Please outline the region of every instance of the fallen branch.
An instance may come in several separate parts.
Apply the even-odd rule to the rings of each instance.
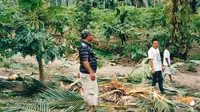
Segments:
[[[79,82],[80,82],[80,79],[79,79],[75,81],[69,85],[67,85],[65,86],[61,80],[60,84],[60,88],[69,89],[73,87],[73,86]]]
[[[119,90],[112,90],[114,91],[108,92],[99,96],[99,98],[103,97],[110,94],[121,91]]]

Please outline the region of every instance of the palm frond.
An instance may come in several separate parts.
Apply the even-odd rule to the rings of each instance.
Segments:
[[[41,95],[40,93],[40,97],[44,99],[46,101],[47,101],[51,108],[52,109],[65,109],[65,111],[69,112],[74,111],[78,111],[84,108],[84,103],[85,103],[81,95],[77,93],[70,91],[66,89],[58,89],[52,90],[54,89],[47,89],[49,90],[45,90]]]
[[[39,97],[42,99],[39,99],[33,102],[21,103],[13,103],[12,105],[8,105],[6,109],[5,108],[5,112],[15,111],[22,112],[49,112],[56,109],[59,110],[63,110],[67,112],[77,112],[84,109],[85,103],[83,99],[80,94],[64,89],[47,89],[49,90],[44,90],[43,93],[39,94]]]
[[[50,112],[51,110],[48,103],[46,101],[40,100],[36,100],[35,102],[27,103],[16,103],[11,106],[9,106],[9,108],[4,109],[4,112],[12,112],[14,111],[17,112],[15,111],[20,112]]]
[[[145,100],[143,99],[142,99],[143,101],[138,104],[140,104],[139,107],[142,107],[138,109],[137,112],[145,112],[153,110],[157,112],[175,112],[175,109],[176,105],[172,102],[167,101],[157,98],[156,98],[152,96],[150,96],[150,98]]]
[[[47,102],[42,100],[36,100],[36,102],[32,104],[24,104],[19,106],[23,109],[25,109],[25,111],[28,111],[31,112],[29,111],[34,112],[50,112],[51,109],[50,108]]]

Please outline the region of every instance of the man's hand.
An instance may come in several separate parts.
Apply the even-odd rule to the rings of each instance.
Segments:
[[[86,61],[83,61],[84,66],[88,71],[90,73],[90,77],[93,82],[96,78],[94,73],[90,66],[90,65],[88,61],[89,60],[84,60]]]
[[[163,73],[165,69],[162,65],[162,71]]]
[[[90,73],[91,80],[94,81],[96,78],[94,73]]]
[[[168,66],[169,67],[170,67],[169,63]]]
[[[152,70],[152,74],[155,74],[155,70],[153,68]]]

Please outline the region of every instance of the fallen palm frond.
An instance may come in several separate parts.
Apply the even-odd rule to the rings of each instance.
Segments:
[[[84,101],[81,95],[75,92],[70,91],[65,89],[57,89],[55,90],[51,89],[47,89],[49,90],[45,90],[40,96],[42,98],[46,100],[52,109],[59,109],[61,108],[67,111],[77,111],[81,109],[83,109],[84,105]]]
[[[114,90],[109,92],[108,92],[99,96],[99,98],[103,97],[110,94],[121,91],[119,90]]]
[[[81,95],[77,93],[64,89],[58,89],[52,90],[54,89],[47,89],[49,90],[45,90],[39,95],[41,99],[33,102],[21,103],[16,103],[11,106],[7,107],[6,111],[7,110],[19,110],[29,112],[49,112],[55,109],[59,110],[63,110],[68,112],[72,112],[79,111],[83,109],[84,109],[85,103]]]
[[[112,108],[110,107],[121,108],[128,108],[130,106],[135,106],[137,104],[133,105],[122,105],[110,104],[100,104],[101,107],[107,107]]]
[[[194,109],[187,103],[188,104],[184,104],[184,102],[178,102],[178,103],[173,100],[169,99],[167,99],[169,98],[159,94],[158,90],[156,90],[152,87],[149,87],[149,85],[145,83],[133,84],[127,84],[119,82],[116,78],[113,78],[110,82],[106,82],[106,83],[100,85],[100,91],[101,95],[99,97],[106,101],[111,103],[114,102],[115,104],[116,105],[112,107],[119,108],[127,108],[134,106],[134,107],[137,106],[139,107],[137,111],[140,112],[147,112],[151,110],[153,110],[159,112],[174,112],[177,110],[190,110]],[[175,95],[183,93],[183,92],[172,87],[168,86],[165,87],[168,87],[168,91],[172,91],[177,94],[173,94]],[[105,107],[105,105],[111,105],[103,103]],[[140,99],[139,103],[138,100],[138,99]]]
[[[146,112],[154,110],[154,111],[159,112],[175,112],[175,109],[176,105],[172,102],[167,102],[164,100],[162,100],[158,98],[156,98],[152,96],[149,96],[151,97],[147,100],[148,99],[144,99],[146,100],[142,99],[143,102],[139,103],[140,104],[139,106],[140,108],[136,111],[139,112]]]
[[[164,87],[167,92],[168,90],[168,94],[181,95],[187,95],[188,93],[188,91],[182,89],[182,90],[172,87],[166,84],[165,83]]]
[[[146,81],[144,80],[148,77],[151,77],[149,66],[150,65],[146,62],[148,62],[148,58],[143,58],[145,59],[140,60],[136,65],[130,74],[128,74],[128,82],[135,82],[139,83],[143,81]]]
[[[5,112],[9,112],[13,111],[17,112],[15,111],[20,112],[51,112],[51,111],[50,107],[46,101],[40,100],[36,100],[35,102],[23,103],[18,103],[20,102],[15,103],[8,107],[3,107],[5,108],[4,111]]]
[[[74,82],[68,85],[64,85],[62,81],[60,83],[60,88],[69,89],[73,87],[73,86],[79,82],[80,82],[80,79],[79,79],[75,81]]]

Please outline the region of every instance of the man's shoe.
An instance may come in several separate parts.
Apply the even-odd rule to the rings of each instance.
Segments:
[[[167,94],[167,93],[163,91],[163,92],[160,93],[162,94]]]

